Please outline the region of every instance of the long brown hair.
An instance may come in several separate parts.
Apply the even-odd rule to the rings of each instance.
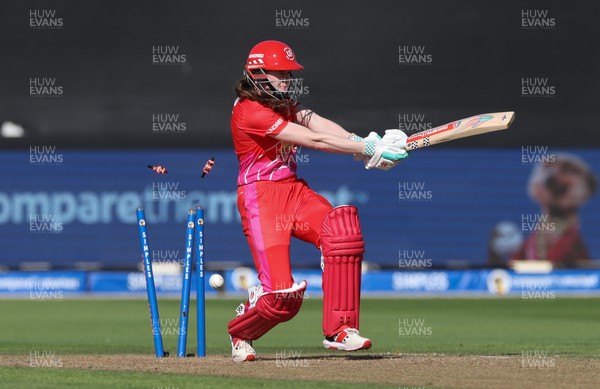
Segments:
[[[235,85],[235,92],[240,99],[247,99],[255,101],[281,115],[285,117],[290,116],[297,104],[296,100],[288,99],[279,100],[269,96],[265,96],[258,90],[243,76]]]

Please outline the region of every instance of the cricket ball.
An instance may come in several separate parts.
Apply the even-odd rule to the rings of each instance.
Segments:
[[[209,279],[209,284],[212,288],[217,289],[222,287],[224,283],[224,281],[223,277],[219,274],[213,274]]]

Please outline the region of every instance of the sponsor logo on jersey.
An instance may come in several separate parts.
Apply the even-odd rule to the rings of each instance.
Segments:
[[[269,134],[276,130],[283,122],[283,118],[279,118],[267,131],[267,134]]]

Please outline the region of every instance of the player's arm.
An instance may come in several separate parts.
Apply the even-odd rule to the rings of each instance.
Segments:
[[[405,148],[405,143],[400,143],[408,137],[401,130],[387,130],[383,138],[374,132],[371,132],[368,137],[364,138],[352,133],[350,133],[336,123],[320,116],[313,111],[300,105],[296,112],[296,121],[311,130],[317,133],[335,135],[356,142],[361,142],[369,140],[377,142],[381,141],[385,143],[397,146],[401,145],[401,148]],[[375,156],[362,153],[353,153],[355,160],[360,160],[364,158],[365,166],[368,169],[375,167],[380,169],[387,170],[396,165],[400,159],[389,159],[375,153]],[[404,153],[403,159],[409,154]]]
[[[273,137],[280,141],[294,144],[300,146],[327,152],[347,154],[364,154],[366,145],[366,142],[359,142],[348,139],[349,133],[344,134],[340,132],[340,135],[325,131],[319,132],[305,126],[289,122],[283,130]]]
[[[377,167],[383,160],[386,164],[398,161],[407,157],[407,153],[404,149],[397,147],[392,144],[385,143],[380,140],[373,140],[357,141],[333,134],[315,132],[308,128],[295,123],[288,123],[280,132],[272,136],[277,140],[317,150],[335,153],[354,154],[360,154],[371,157],[369,160],[369,167]]]
[[[348,138],[355,134],[352,134],[336,123],[315,113],[315,112],[301,105],[296,113],[296,120],[300,125],[304,126],[317,133],[325,133],[334,135],[345,138]],[[360,140],[359,138],[355,138],[355,140]]]

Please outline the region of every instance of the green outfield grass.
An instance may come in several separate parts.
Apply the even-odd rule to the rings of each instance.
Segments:
[[[568,357],[600,357],[600,298],[558,298],[543,300],[500,299],[364,299],[362,305],[361,332],[373,340],[373,353],[425,353],[475,355],[518,355],[527,350],[546,350],[553,354]],[[68,299],[52,301],[25,300],[0,300],[1,329],[0,334],[0,354],[26,356],[35,351],[50,351],[57,356],[73,354],[154,354],[147,302],[143,300],[126,300]],[[0,387],[84,387],[93,388],[142,387],[146,388],[157,387],[156,380],[151,374],[87,371],[66,369],[0,368]],[[279,351],[291,350],[312,356],[329,353],[321,346],[321,300],[308,298],[296,319],[277,327],[255,344],[258,354],[274,354]],[[207,301],[207,352],[212,355],[229,355],[229,341],[226,329],[238,300],[211,299]],[[173,356],[176,352],[179,300],[160,300],[160,310],[165,347]],[[171,386],[182,388],[203,383],[208,387],[232,387],[241,382],[235,378],[190,376],[172,376]],[[188,352],[195,352],[195,305],[193,305],[188,341]],[[244,380],[244,387],[278,387],[281,382],[249,382]],[[326,387],[322,381],[297,387]]]
[[[0,388],[54,389],[71,388],[89,388],[116,389],[123,388],[158,389],[209,388],[287,388],[290,381],[278,380],[269,380],[245,379],[227,377],[169,374],[156,374],[109,371],[88,371],[72,369],[68,371],[61,369],[31,369],[25,368],[9,369],[0,367],[0,377],[4,379],[0,383]],[[323,389],[343,387],[353,389],[383,388],[383,386],[371,385],[338,384],[319,381],[309,381],[295,384],[294,387],[305,389]]]

